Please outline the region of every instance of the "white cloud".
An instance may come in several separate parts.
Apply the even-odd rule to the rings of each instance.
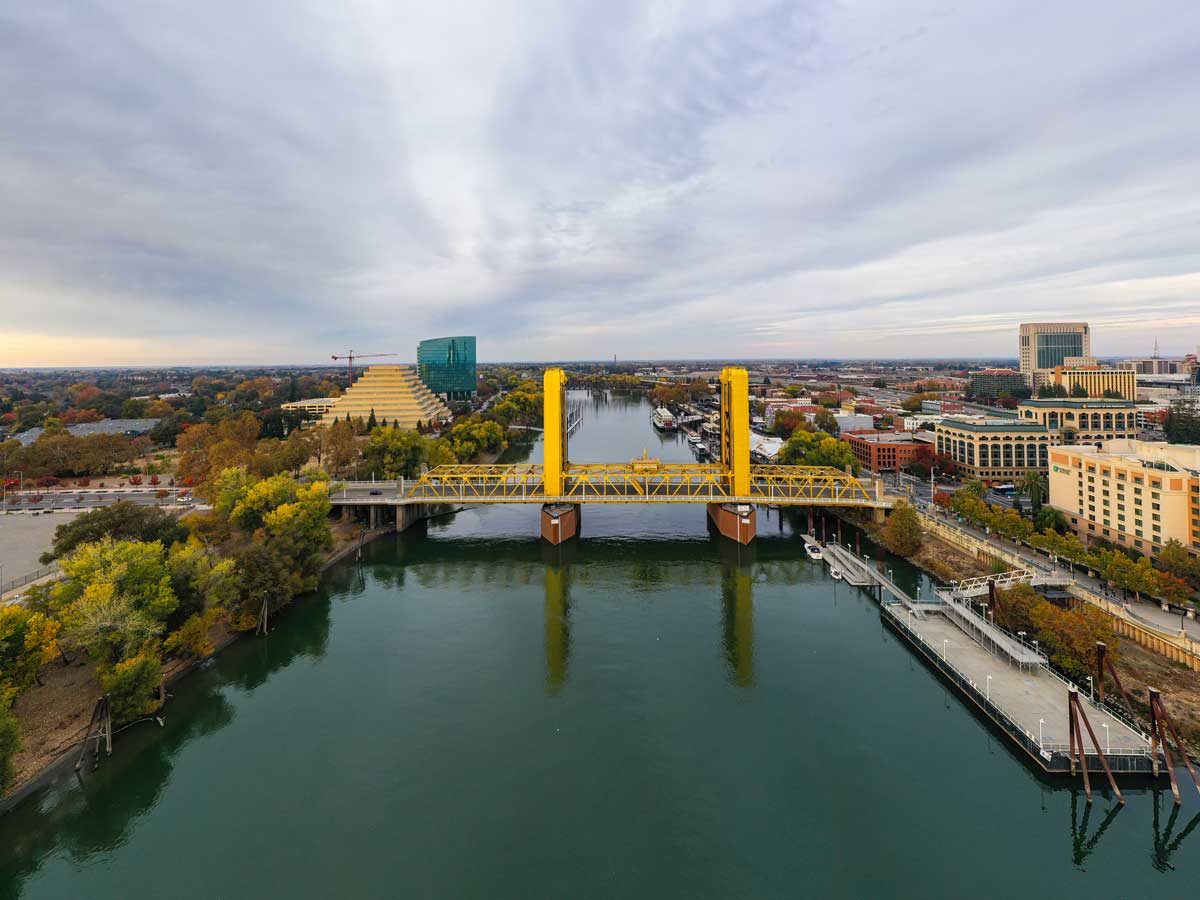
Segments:
[[[478,333],[484,359],[695,356],[1013,355],[1018,321],[1059,317],[1092,321],[1097,353],[1142,352],[1157,335],[1166,351],[1185,352],[1199,342],[1200,126],[1200,8],[1182,2],[1009,4],[676,2],[403,4],[374,0],[253,4],[129,2],[100,11],[88,3],[51,1],[0,7],[0,305],[4,366],[56,359],[81,363],[311,361],[348,346],[411,352],[418,338],[439,333]]]

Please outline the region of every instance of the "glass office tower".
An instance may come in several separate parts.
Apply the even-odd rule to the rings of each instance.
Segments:
[[[419,343],[417,354],[417,366],[420,379],[433,393],[443,395],[449,399],[468,399],[475,393],[477,384],[476,357],[476,338],[472,336],[455,336],[424,340]]]

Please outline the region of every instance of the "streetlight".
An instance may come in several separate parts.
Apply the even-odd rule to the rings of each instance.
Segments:
[[[943,639],[943,659],[945,660],[947,659],[947,655],[948,639]]]
[[[1101,726],[1105,729],[1106,735],[1106,754],[1111,754],[1110,736],[1110,732],[1108,723],[1103,723],[1102,721]]]
[[[1093,686],[1093,679],[1091,676],[1087,676],[1087,680],[1089,684],[1089,699],[1094,701]]]
[[[986,676],[986,699],[990,700],[990,683],[992,679],[991,675]]]
[[[1025,643],[1025,639],[1027,632],[1023,631],[1017,631],[1018,635],[1022,642]]]
[[[1040,653],[1039,641],[1035,638],[1033,642],[1035,649],[1035,653]]]
[[[1039,746],[1043,745],[1043,731],[1044,719],[1039,719]]]

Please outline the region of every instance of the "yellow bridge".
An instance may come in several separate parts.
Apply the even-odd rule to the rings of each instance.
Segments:
[[[749,450],[749,395],[746,369],[728,367],[721,372],[721,421],[720,464],[666,464],[647,457],[616,464],[572,464],[568,459],[565,392],[566,378],[563,369],[551,368],[544,375],[544,463],[538,464],[438,466],[414,482],[352,483],[332,496],[335,505],[370,508],[372,524],[378,520],[378,506],[409,507],[427,504],[488,504],[537,503],[543,505],[542,535],[555,544],[578,534],[581,503],[707,503],[710,516],[723,534],[745,543],[754,537],[754,506],[758,504],[889,508],[895,501],[883,494],[881,481],[868,486],[847,472],[828,467],[751,465]]]

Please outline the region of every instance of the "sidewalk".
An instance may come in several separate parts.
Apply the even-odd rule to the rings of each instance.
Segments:
[[[1138,600],[1131,593],[1127,603],[1123,603],[1121,592],[1110,588],[1107,583],[1097,578],[1087,576],[1085,572],[1064,566],[1052,564],[1047,557],[1027,547],[985,532],[968,524],[958,522],[952,513],[942,513],[935,507],[932,515],[938,522],[982,542],[1003,547],[1009,553],[1019,557],[1032,568],[1047,573],[1057,572],[1069,575],[1075,584],[1113,604],[1124,605],[1129,616],[1162,631],[1175,635],[1179,634],[1182,628],[1192,640],[1200,641],[1200,622],[1193,618],[1186,618],[1178,614],[1164,611],[1159,605],[1148,600]],[[930,515],[929,509],[922,509],[926,514]]]

